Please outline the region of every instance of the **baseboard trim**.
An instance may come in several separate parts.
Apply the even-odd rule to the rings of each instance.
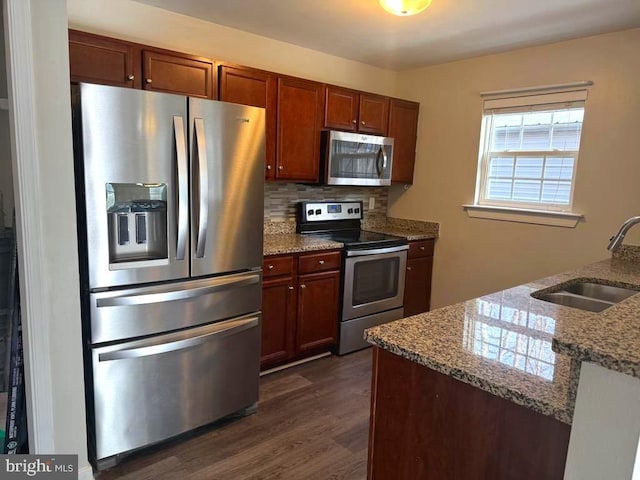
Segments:
[[[94,480],[94,476],[92,466],[88,465],[78,469],[78,480]]]
[[[290,368],[294,366],[299,365],[322,358],[329,356],[331,356],[331,352],[326,352],[321,354],[310,357],[296,361],[283,365],[261,372],[260,371],[260,376],[264,376],[273,373]]]

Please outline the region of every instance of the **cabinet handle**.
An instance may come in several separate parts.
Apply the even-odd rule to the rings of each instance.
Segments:
[[[274,267],[274,265],[268,265],[268,270],[272,270]]]
[[[407,266],[407,270],[410,271],[412,270],[412,267],[411,266]]]
[[[305,289],[306,287],[306,285],[302,284],[301,283],[300,288]]]
[[[289,291],[290,290],[294,290],[294,287],[292,286],[288,286]]]
[[[319,260],[318,264],[319,263],[321,265],[322,265],[326,262],[323,260]]]
[[[147,84],[151,84],[152,83],[152,79],[151,78],[147,78],[146,81]]]
[[[128,75],[127,79],[131,81],[134,80],[135,76],[134,78],[134,75]]]
[[[271,170],[272,168],[272,166],[271,165],[267,165],[266,168],[267,170]]]
[[[418,248],[422,251],[424,251],[425,250],[425,246],[421,246]]]

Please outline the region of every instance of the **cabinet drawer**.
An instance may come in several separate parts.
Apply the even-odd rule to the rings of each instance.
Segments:
[[[294,256],[283,256],[281,257],[265,257],[263,263],[263,277],[274,277],[284,275],[292,275],[295,273],[294,268]]]
[[[333,251],[331,252],[326,252],[315,254],[307,254],[299,256],[299,264],[298,266],[300,274],[319,272],[331,270],[336,270],[340,269],[341,263],[341,251]]]
[[[435,239],[430,239],[426,240],[413,241],[409,242],[408,259],[415,258],[422,257],[433,256]]]

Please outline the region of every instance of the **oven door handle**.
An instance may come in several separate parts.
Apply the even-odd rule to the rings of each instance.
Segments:
[[[405,251],[409,249],[409,245],[400,245],[402,246],[389,247],[372,249],[360,250],[351,250],[346,252],[346,256],[348,257],[367,256],[377,254],[382,254],[398,252]]]

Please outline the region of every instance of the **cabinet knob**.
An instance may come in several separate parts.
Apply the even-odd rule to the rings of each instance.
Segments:
[[[279,170],[283,170],[284,168],[284,166],[283,165],[279,165],[278,168]]]
[[[353,124],[357,124],[357,122],[354,118],[352,121]]]
[[[288,286],[289,291],[290,290],[294,290],[294,287],[292,286]]]
[[[366,124],[365,121],[361,121],[361,125],[365,126],[364,125]]]
[[[268,270],[272,270],[274,267],[274,265],[268,265]]]
[[[151,84],[152,83],[152,79],[150,78],[148,78],[145,80],[147,84]]]
[[[419,248],[422,252],[423,250],[424,252],[425,248],[424,246],[420,246]]]
[[[321,265],[322,265],[326,262],[324,260],[320,260],[317,262]]]
[[[272,166],[271,165],[267,165],[266,168],[267,170],[271,170],[272,168]]]
[[[410,271],[412,270],[412,267],[411,266],[407,266],[407,270]]]
[[[306,285],[302,284],[300,286],[301,289],[305,289],[306,287]]]
[[[134,80],[135,76],[134,78],[134,75],[128,75],[127,79],[131,81]]]

